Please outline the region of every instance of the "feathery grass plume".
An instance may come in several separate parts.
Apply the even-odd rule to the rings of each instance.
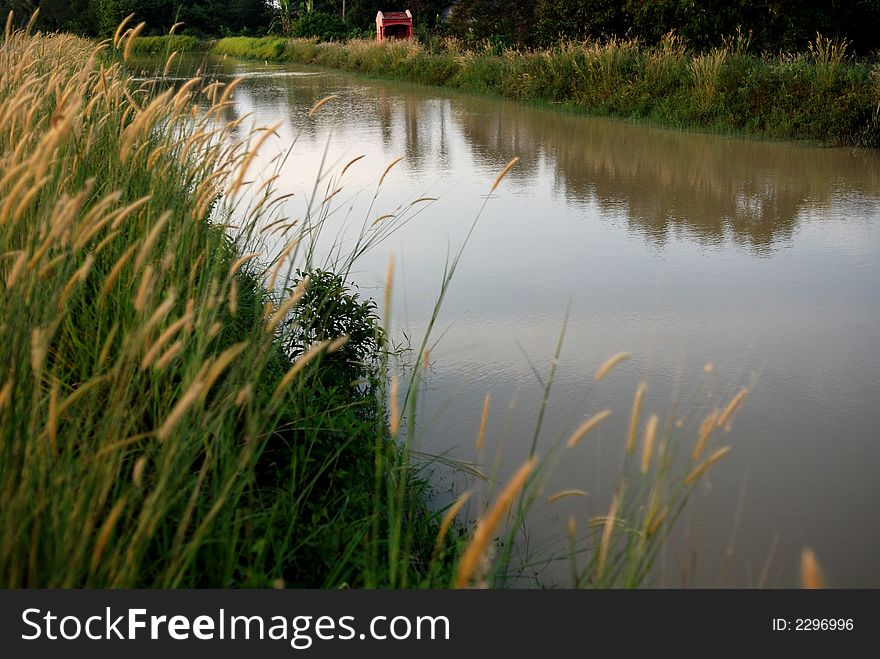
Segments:
[[[582,423],[572,434],[568,439],[566,444],[568,448],[573,448],[579,444],[586,435],[600,423],[609,417],[612,413],[611,409],[606,409],[597,413]]]
[[[475,448],[475,452],[478,457],[481,453],[483,448],[489,411],[491,402],[491,396],[488,392],[485,397],[482,409],[481,419],[477,438]],[[425,358],[427,361],[427,356]]]
[[[724,427],[730,418],[742,402],[748,392],[747,388],[742,388],[733,398],[717,419],[716,425],[719,427]]]
[[[392,438],[396,437],[399,429],[400,416],[399,401],[399,382],[396,374],[391,376],[390,389],[388,396],[389,400],[389,431]]]
[[[177,28],[185,24],[184,22],[180,21],[176,22],[175,22],[169,30],[169,36],[172,36],[175,32]]]
[[[40,9],[38,6],[32,13],[24,31],[25,35],[30,35],[33,28],[40,13]]]
[[[154,122],[166,108],[173,89],[169,89],[160,94],[143,109],[137,112],[134,118],[124,131],[120,139],[119,156],[124,163],[128,161],[137,140],[143,135],[147,135]]]
[[[118,259],[111,270],[105,278],[101,291],[101,299],[108,295],[126,263],[130,259],[137,247],[137,244],[132,244]]]
[[[134,486],[139,488],[142,484],[146,463],[146,457],[141,454],[135,461],[132,471],[132,482]]]
[[[627,359],[631,356],[631,353],[625,352],[618,352],[610,357],[600,365],[595,374],[594,378],[594,382],[598,382],[604,378],[616,365]]]
[[[100,351],[97,364],[99,368],[103,368],[106,363],[113,345],[114,339],[115,339],[120,327],[118,322],[113,325],[111,330],[108,334]]]
[[[170,70],[172,64],[178,55],[178,51],[174,50],[168,57],[164,66],[162,76],[167,77]]]
[[[172,116],[179,116],[185,104],[189,102],[191,97],[190,90],[202,82],[200,77],[194,77],[185,82],[176,92],[171,102]],[[198,133],[191,136],[194,138],[198,137]],[[193,105],[193,110],[197,109]]]
[[[48,349],[48,345],[51,338],[51,332],[49,328],[33,328],[31,335],[31,362],[32,370],[36,373],[40,373]]]
[[[491,509],[480,518],[473,536],[458,563],[456,574],[453,584],[455,588],[463,588],[467,586],[492,538],[494,532],[516,497],[525,485],[537,462],[537,458],[533,457],[520,467],[500,494]]]
[[[236,396],[235,401],[236,406],[242,406],[251,400],[253,391],[252,384],[247,384],[238,391]]]
[[[811,548],[807,547],[802,550],[800,564],[801,585],[805,589],[821,589],[825,588],[825,581],[823,577],[822,571],[815,554]]]
[[[714,429],[719,412],[718,410],[714,410],[705,417],[700,426],[698,440],[692,453],[691,459],[692,463],[697,461],[706,447]]]
[[[647,387],[647,382],[643,380],[638,386],[635,395],[631,413],[626,445],[626,451],[627,455],[632,455],[635,449],[635,444],[637,435],[643,397]]]
[[[58,300],[58,309],[63,309],[67,302],[69,296],[75,286],[85,280],[94,262],[94,258],[90,253],[84,261],[80,268],[73,273],[68,280]]]
[[[122,20],[118,26],[113,36],[112,43],[114,49],[118,49],[120,40],[126,25],[134,18],[135,14],[131,13]]]
[[[220,108],[224,107],[234,91],[246,78],[241,77],[235,79],[225,86],[220,98],[216,105]]]
[[[145,263],[154,244],[162,230],[171,218],[171,211],[165,211],[154,224],[144,241],[133,266],[135,270],[139,270]]]
[[[670,511],[669,505],[665,505],[658,511],[654,511],[646,521],[646,528],[645,533],[648,538],[652,537],[658,530],[667,517]]]
[[[378,187],[381,187],[382,184],[390,170],[404,158],[404,156],[400,156],[392,161],[386,168],[381,176],[379,180]]]
[[[658,415],[651,415],[648,419],[645,428],[645,434],[643,443],[643,447],[641,459],[641,473],[646,474],[648,473],[653,455],[655,441],[655,437],[659,419]]]
[[[145,309],[148,297],[152,291],[153,281],[153,269],[152,265],[147,265],[143,272],[139,286],[137,290],[133,304],[136,311],[143,312]]]
[[[167,294],[164,300],[158,305],[144,325],[142,327],[142,331],[144,335],[149,334],[153,329],[157,325],[163,321],[175,303],[176,294],[172,288]],[[191,318],[193,314],[193,310],[188,307],[185,314]]]
[[[499,173],[494,181],[492,186],[490,192],[494,192],[498,186],[505,177],[513,167],[519,160],[518,156],[510,160],[505,166]]]
[[[467,491],[456,499],[443,516],[437,536],[432,556],[432,560],[436,560],[445,543],[447,534],[452,524],[460,512],[472,495],[472,492]]]
[[[567,497],[576,496],[578,497],[583,496],[588,496],[588,493],[586,491],[578,489],[566,489],[555,493],[549,496],[547,500],[548,503],[552,503],[559,500]]]
[[[148,194],[136,200],[118,212],[111,225],[111,229],[117,229],[125,220],[125,219],[152,200],[154,195]]]
[[[166,440],[187,411],[198,398],[204,386],[200,380],[196,379],[190,385],[184,394],[178,400],[155,435],[161,441]]]
[[[690,485],[694,482],[714,464],[730,451],[730,446],[725,446],[718,449],[714,452],[705,460],[697,466],[693,468],[691,472],[686,476],[683,482],[686,486]]]
[[[237,271],[244,265],[260,256],[260,252],[252,252],[243,255],[233,262],[229,269],[228,275],[230,278],[234,276]]]
[[[208,393],[222,373],[239,357],[249,345],[247,341],[243,341],[232,346],[224,351],[212,364],[203,380],[202,397],[206,397]]]
[[[154,362],[153,367],[156,371],[163,371],[177,355],[182,351],[184,344],[182,340],[177,340]]]
[[[125,496],[122,496],[114,506],[101,528],[93,549],[90,566],[92,573],[96,572],[100,564],[105,549],[116,524],[123,512],[127,503]]]
[[[127,61],[129,57],[132,45],[134,40],[146,26],[146,22],[140,22],[134,29],[130,31],[124,47],[123,54],[123,60]]]
[[[604,521],[603,529],[601,537],[596,570],[597,577],[601,578],[604,572],[605,565],[613,534],[614,526],[617,520],[616,518],[620,501],[618,494],[614,494],[607,515]]]
[[[336,95],[329,95],[319,100],[312,106],[307,115],[309,118],[314,117],[317,112],[327,103],[339,97]]]
[[[95,387],[105,382],[109,379],[109,375],[94,377],[87,382],[82,384],[69,394],[58,406],[58,415],[62,415],[78,400],[89,391]]]
[[[292,295],[279,306],[272,316],[267,326],[267,332],[273,333],[281,322],[291,310],[301,299],[305,293],[310,283],[310,277],[306,276],[298,283]]]
[[[283,392],[301,370],[310,362],[323,352],[330,344],[331,340],[323,340],[314,344],[294,363],[277,384],[273,394],[273,399],[277,402],[280,398]]]
[[[7,290],[11,290],[15,284],[27,260],[27,254],[23,251],[17,251],[18,256],[17,256],[12,266],[9,270],[6,276],[6,286]]]
[[[189,323],[192,318],[188,313],[177,320],[166,328],[147,350],[141,362],[141,370],[147,370],[168,341]]]
[[[365,157],[365,153],[361,155],[357,156],[351,160],[344,166],[339,175],[340,179],[343,177],[346,172],[351,166]]]
[[[239,295],[238,292],[238,280],[233,278],[230,283],[228,298],[228,307],[231,316],[236,317],[237,315]]]

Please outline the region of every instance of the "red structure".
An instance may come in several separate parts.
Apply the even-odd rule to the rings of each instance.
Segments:
[[[411,12],[407,10],[404,12],[377,12],[376,21],[376,33],[378,42],[395,39],[401,39],[412,40],[413,36],[413,21]]]

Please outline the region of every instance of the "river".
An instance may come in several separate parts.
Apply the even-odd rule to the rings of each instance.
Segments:
[[[234,95],[237,114],[251,113],[256,124],[279,126],[260,151],[259,167],[268,172],[277,153],[290,153],[277,170],[279,191],[295,195],[282,207],[291,218],[302,217],[308,199],[325,197],[329,178],[314,184],[320,168],[337,175],[355,156],[365,156],[347,169],[326,220],[327,244],[350,244],[358,227],[421,197],[437,197],[356,262],[352,275],[364,293],[381,301],[389,253],[396,256],[392,324],[399,347],[417,346],[440,290],[443,268],[475,224],[438,319],[415,435],[420,452],[476,463],[503,480],[529,453],[546,381],[560,333],[565,328],[559,363],[537,448],[544,455],[589,415],[609,407],[614,414],[559,463],[543,494],[576,487],[588,495],[561,499],[533,510],[519,555],[529,556],[517,585],[567,585],[568,563],[550,560],[565,543],[566,521],[605,514],[618,474],[633,393],[644,378],[648,384],[644,413],[672,411],[670,431],[690,446],[701,414],[728,401],[743,386],[750,388],[729,432],[718,438],[732,449],[701,483],[658,561],[651,583],[659,586],[796,587],[801,548],[812,546],[832,587],[880,587],[880,205],[880,154],[860,150],[742,139],[678,131],[519,105],[515,103],[289,65],[183,57],[176,73],[187,76],[198,68],[223,80],[244,76]],[[435,463],[436,505],[443,505],[471,483]],[[621,350],[632,354],[599,383],[592,382],[599,363]],[[492,399],[483,453],[477,458],[474,446],[486,393]],[[514,157],[520,158],[490,199],[485,200],[499,171]],[[337,96],[310,119],[308,109],[329,94]],[[372,197],[385,168],[402,156],[383,181],[375,202]],[[464,513],[472,519],[479,511],[477,502]]]

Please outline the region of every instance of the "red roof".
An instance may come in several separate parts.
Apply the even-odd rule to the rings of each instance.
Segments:
[[[408,16],[405,12],[382,12],[383,18],[386,21],[408,21],[412,19]]]

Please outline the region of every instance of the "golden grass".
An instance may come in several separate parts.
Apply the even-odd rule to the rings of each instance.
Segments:
[[[654,451],[655,439],[659,418],[657,415],[651,415],[646,422],[640,467],[642,474],[647,474],[650,469]]]
[[[625,352],[618,352],[610,357],[599,366],[594,376],[594,381],[597,382],[601,381],[615,366],[631,357],[631,353]]]
[[[748,388],[741,388],[731,400],[718,417],[716,423],[717,427],[726,427],[730,419],[741,404],[748,392]]]
[[[489,546],[494,532],[520,492],[524,488],[529,477],[537,463],[536,458],[532,458],[519,468],[499,495],[494,504],[479,520],[473,536],[460,559],[456,570],[456,574],[453,584],[455,588],[464,588],[469,584],[485,552]]]
[[[598,555],[597,570],[598,577],[601,578],[604,572],[608,554],[612,539],[614,527],[617,521],[618,510],[620,503],[620,499],[619,495],[615,494],[612,499],[603,527]]]
[[[308,113],[308,117],[314,117],[317,113],[324,105],[339,97],[336,95],[329,95],[317,101],[310,109]]]
[[[801,552],[800,568],[801,584],[804,589],[821,589],[825,588],[825,581],[821,568],[814,552],[811,548],[807,547]]]
[[[567,448],[573,448],[581,442],[583,438],[604,420],[611,416],[612,412],[609,408],[597,413],[582,423],[572,434],[566,442]]]
[[[499,173],[493,183],[491,188],[491,192],[494,192],[499,185],[506,176],[519,160],[519,157],[513,157],[505,166]]]
[[[720,447],[701,463],[692,469],[692,470],[685,478],[683,482],[686,485],[691,485],[698,479],[714,464],[730,451],[730,446]]]
[[[481,454],[484,443],[487,424],[491,401],[491,395],[487,393],[484,399],[479,429],[475,445],[475,452],[478,457]]]
[[[647,381],[642,381],[638,386],[635,394],[630,419],[626,443],[626,451],[627,455],[632,455],[635,449],[635,444],[637,436],[641,412],[642,400],[647,389]]]
[[[559,491],[549,496],[547,500],[548,503],[553,503],[564,498],[571,497],[579,497],[588,496],[588,492],[578,489],[572,488]]]
[[[459,496],[456,500],[445,513],[442,519],[433,551],[433,557],[436,558],[442,549],[446,541],[446,537],[457,517],[472,495],[472,492],[468,491]]]
[[[702,454],[713,432],[719,413],[717,410],[712,410],[704,419],[700,426],[698,439],[691,456],[691,461],[696,462]]]

